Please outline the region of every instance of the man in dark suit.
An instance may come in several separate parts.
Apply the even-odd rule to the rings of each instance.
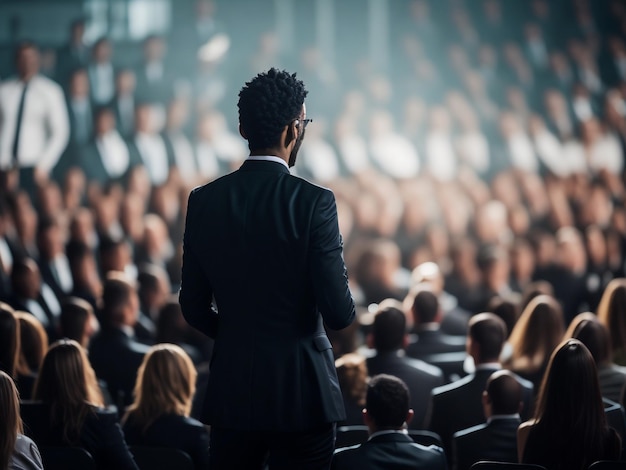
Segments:
[[[139,300],[134,288],[122,272],[110,272],[104,284],[102,299],[103,304],[100,317],[102,329],[92,340],[90,344],[90,360],[98,378],[106,382],[116,405],[121,409],[132,402],[132,394],[138,369],[149,347],[135,340],[133,329],[139,313]]]
[[[450,453],[452,436],[456,432],[484,422],[484,417],[482,405],[482,395],[487,381],[493,372],[501,369],[499,359],[506,336],[506,327],[502,319],[491,313],[481,313],[471,318],[469,326],[467,349],[475,364],[475,372],[455,382],[437,388],[432,391],[432,395],[429,425],[429,429],[440,435],[446,451]],[[533,387],[532,383],[515,376],[522,386],[523,406],[520,412],[523,419],[531,418],[532,410]]]
[[[501,370],[492,374],[488,380],[483,396],[483,407],[487,422],[470,428],[459,431],[454,434],[452,447],[453,470],[469,470],[474,463],[481,460],[487,460],[505,462],[517,462],[517,429],[521,422],[519,412],[522,406],[522,387],[512,372]]]
[[[446,469],[446,458],[441,447],[431,446],[426,447],[416,443],[408,436],[404,427],[413,419],[413,411],[409,406],[409,391],[406,385],[396,377],[382,374],[373,377],[368,386],[364,419],[369,429],[370,437],[366,443],[336,450],[331,466],[331,470],[350,470],[354,469],[365,470],[401,470],[418,469],[431,470]]]
[[[424,421],[429,404],[430,394],[433,389],[444,384],[444,378],[441,370],[420,360],[405,357],[403,349],[407,342],[406,325],[406,317],[401,309],[401,305],[392,300],[385,300],[380,306],[373,323],[372,332],[368,339],[370,346],[375,348],[376,352],[374,356],[367,359],[367,368],[370,376],[381,374],[386,374],[398,377],[407,385],[410,393],[410,405],[415,413],[410,426],[415,429],[422,429]]]
[[[189,198],[184,243],[182,282],[179,299],[184,317],[194,327],[216,341],[202,419],[211,425],[211,468],[261,468],[268,452],[270,468],[328,468],[334,445],[334,423],[346,418],[336,374],[331,344],[324,331],[323,322],[331,329],[342,329],[354,321],[355,307],[348,285],[333,193],[290,174],[308,122],[304,102],[307,93],[302,82],[286,72],[272,69],[258,75],[244,86],[239,95],[240,134],[249,142],[250,156],[239,170],[193,191]]]

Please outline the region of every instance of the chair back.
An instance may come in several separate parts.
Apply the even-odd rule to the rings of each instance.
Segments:
[[[470,468],[470,470],[548,470],[544,467],[539,465],[531,464],[518,463],[514,463],[491,461],[480,461],[473,464]]]
[[[599,461],[593,463],[589,466],[589,470],[626,470],[626,461],[612,461],[605,460]]]
[[[160,468],[165,469],[188,470],[194,470],[194,464],[189,455],[181,450],[171,448],[155,447],[131,446],[130,450],[134,457],[137,465],[141,470],[151,470]]]
[[[96,470],[96,464],[90,453],[82,447],[47,447],[43,446],[39,448],[45,470]]]
[[[368,427],[364,425],[352,425],[348,426],[341,426],[337,428],[335,448],[347,447],[357,445],[367,441],[369,434]]]
[[[408,433],[415,443],[425,446],[433,445],[444,448],[440,436],[436,433],[426,430],[408,430]]]

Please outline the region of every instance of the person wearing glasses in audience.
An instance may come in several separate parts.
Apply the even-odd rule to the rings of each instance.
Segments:
[[[351,324],[356,313],[342,256],[342,244],[333,192],[290,174],[309,122],[304,102],[307,92],[295,75],[272,68],[247,82],[239,94],[239,131],[249,145],[250,155],[239,170],[192,191],[189,200],[185,231],[181,289],[179,299],[184,317],[192,326],[216,341],[203,412],[203,421],[211,426],[211,469],[262,468],[267,454],[271,469],[320,469],[329,467],[334,445],[335,423],[346,419],[335,367],[331,343],[325,333],[323,322],[331,329],[342,329]]]

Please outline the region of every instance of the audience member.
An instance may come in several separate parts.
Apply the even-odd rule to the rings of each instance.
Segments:
[[[196,370],[190,358],[180,347],[170,344],[159,344],[151,348],[146,355],[138,372],[134,393],[135,397],[124,418],[124,434],[129,445],[172,448],[179,449],[190,455],[197,469],[207,468],[209,460],[209,435],[204,425],[189,416],[196,385]]]
[[[429,403],[430,391],[444,383],[443,373],[440,369],[417,359],[405,357],[404,349],[408,341],[406,329],[406,317],[401,308],[401,304],[392,300],[386,300],[381,303],[374,319],[371,334],[368,339],[369,344],[376,352],[374,356],[366,358],[367,368],[370,375],[385,374],[398,377],[407,385],[410,395],[410,404],[415,416],[410,424],[413,429],[422,429]]]
[[[17,371],[19,360],[21,335],[20,334],[19,323],[12,308],[7,304],[0,302],[0,370],[6,373],[15,380],[17,377]]]
[[[524,310],[514,327],[509,337],[509,343],[512,348],[511,357],[506,359],[505,367],[513,371],[533,383],[537,392],[551,353],[562,338],[564,331],[564,324],[562,312],[559,304],[551,297],[542,295],[534,298]]]
[[[36,444],[28,437],[24,435],[23,425],[20,413],[20,398],[12,378],[3,371],[0,371],[0,423],[2,423],[2,429],[0,433],[0,469],[5,470],[14,469],[43,470],[42,460]]]
[[[600,321],[608,330],[610,334],[610,342],[615,363],[622,366],[626,366],[626,318],[623,314],[626,309],[626,279],[622,278],[612,280],[606,288],[602,296],[598,309],[597,314]]]
[[[22,399],[30,399],[33,391],[36,378],[48,348],[48,337],[45,330],[42,325],[35,317],[28,313],[18,311],[14,313],[19,323],[20,341],[20,350],[17,368],[17,378],[16,382]]]
[[[95,105],[100,106],[108,104],[112,99],[114,95],[114,85],[115,69],[112,63],[112,46],[108,38],[102,37],[95,42],[92,47],[92,55],[91,60],[87,67],[90,82],[91,98]]]
[[[69,339],[74,340],[87,350],[91,339],[99,329],[99,324],[94,312],[93,307],[86,301],[77,297],[68,297],[63,304],[60,319],[60,333],[62,337]]]
[[[343,425],[359,425],[363,423],[362,411],[365,405],[365,400],[368,382],[368,372],[366,360],[363,356],[353,353],[349,353],[342,356],[335,361],[335,365],[339,382],[343,397],[344,405],[346,412],[346,420],[338,424]]]
[[[108,386],[115,403],[119,403],[123,406],[132,403],[132,392],[135,382],[137,372],[145,355],[148,351],[148,347],[134,339],[134,328],[139,312],[139,303],[137,294],[126,276],[118,272],[111,272],[105,281],[102,295],[101,330],[92,338],[89,348],[91,361],[98,378],[105,381]]]
[[[67,295],[71,293],[73,289],[73,280],[71,270],[65,250],[61,227],[59,221],[54,218],[43,218],[39,220],[37,241],[39,252],[39,264],[42,280],[45,283],[51,288],[58,300],[62,300]]]
[[[432,393],[429,424],[428,428],[440,435],[446,451],[450,454],[453,433],[483,423],[484,417],[482,406],[482,394],[490,375],[502,368],[499,360],[506,337],[506,328],[503,321],[493,313],[482,313],[475,316],[470,320],[467,343],[468,354],[473,358],[476,368],[475,372],[455,382],[434,389]],[[522,417],[529,417],[532,412],[533,384],[516,376],[522,387],[522,397],[523,405],[520,413]]]
[[[104,408],[102,394],[97,384],[95,375],[84,350],[78,343],[72,340],[63,340],[52,344],[44,359],[35,387],[34,398],[37,402],[22,405],[22,414],[29,436],[42,446],[76,446],[85,448],[92,456],[100,468],[138,469],[127,446],[120,426],[117,420],[117,413]]]
[[[522,400],[522,387],[516,377],[510,371],[502,370],[493,373],[488,379],[482,398],[486,423],[456,432],[453,436],[452,451],[453,470],[469,470],[474,463],[481,460],[518,463],[517,448],[517,430],[520,424],[520,418],[519,413],[523,405]]]
[[[620,439],[614,429],[608,427],[593,358],[587,348],[579,340],[571,339],[564,342],[553,352],[540,390],[534,419],[523,423],[518,430],[518,455],[521,462],[541,465],[550,470],[563,469],[587,469],[591,463],[600,460],[618,460],[621,452]]]
[[[367,442],[356,446],[336,449],[330,468],[334,470],[352,469],[375,470],[407,469],[416,468],[432,470],[443,470],[447,469],[445,454],[441,448],[434,446],[426,447],[416,443],[406,433],[405,427],[412,419],[413,413],[409,405],[409,390],[399,378],[382,374],[373,377],[368,385],[365,408],[363,412],[363,419],[368,427],[370,436]]]

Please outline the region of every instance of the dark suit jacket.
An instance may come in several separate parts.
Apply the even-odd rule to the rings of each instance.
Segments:
[[[97,181],[103,186],[111,182],[124,182],[130,170],[135,166],[141,163],[139,155],[129,147],[129,165],[127,171],[120,177],[116,178],[112,178],[104,166],[100,152],[94,140],[92,140],[89,144],[83,147],[80,156],[80,166],[85,172],[87,179],[91,181]]]
[[[408,356],[418,359],[422,359],[433,354],[439,354],[453,352],[462,352],[466,350],[466,337],[448,335],[439,329],[437,330],[421,330],[411,337],[411,343],[407,346],[406,351]]]
[[[137,371],[149,347],[129,337],[120,329],[104,327],[91,341],[89,349],[90,353],[90,360],[98,378],[104,380],[108,385],[114,403],[127,405],[132,402],[132,393],[136,379]]]
[[[452,457],[454,470],[469,470],[474,463],[480,460],[485,460],[505,462],[518,462],[517,451],[517,430],[521,422],[519,418],[496,418],[488,424],[482,424],[454,433],[452,446],[453,450]]]
[[[405,382],[410,392],[410,405],[415,414],[413,419],[408,426],[413,429],[423,429],[423,425],[429,405],[431,391],[435,388],[444,384],[443,372],[438,368],[419,360],[406,357],[401,352],[392,352],[376,355],[367,359],[368,375],[387,374],[396,376]]]
[[[209,465],[209,435],[207,429],[198,421],[192,418],[171,414],[159,416],[145,431],[133,421],[133,417],[131,413],[123,428],[128,445],[133,446],[161,447],[178,449],[188,454],[192,459],[196,469],[207,469]]]
[[[336,450],[331,465],[331,470],[411,470],[415,469],[428,470],[446,470],[446,459],[443,450],[439,447],[433,446],[425,447],[414,442],[409,436],[399,433],[378,435],[363,444]]]
[[[432,391],[432,395],[429,424],[429,429],[440,435],[446,452],[450,453],[453,433],[483,423],[485,419],[482,403],[482,396],[487,380],[497,368],[479,369],[474,373],[455,382],[437,388]],[[532,413],[533,399],[533,386],[531,382],[518,377],[519,382],[523,385],[523,408],[521,412],[522,420],[530,419]]]
[[[331,329],[342,329],[354,321],[355,307],[348,285],[333,193],[290,174],[286,166],[276,162],[247,160],[239,170],[195,190],[190,195],[186,222],[180,302],[184,316],[191,325],[215,340],[203,419],[208,423],[233,429],[306,430],[325,423],[345,420],[342,396],[336,374],[331,344],[324,331],[322,318]],[[218,312],[211,306],[214,297]]]
[[[32,438],[39,446],[77,446],[85,448],[92,456],[96,462],[98,469],[121,469],[138,470],[134,460],[126,444],[118,419],[117,412],[100,408],[92,408],[93,413],[88,414],[79,434],[78,441],[71,443],[64,441],[62,427],[52,423],[50,409],[47,405],[40,402],[22,402],[21,407],[21,415],[24,422],[25,434]]]

